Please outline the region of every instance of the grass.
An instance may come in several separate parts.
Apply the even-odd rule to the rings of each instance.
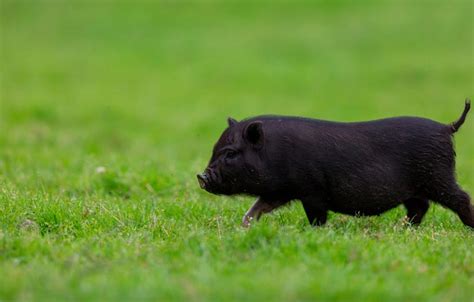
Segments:
[[[212,196],[199,189],[194,175],[205,167],[215,140],[224,128],[228,114],[238,119],[263,113],[290,114],[345,121],[365,120],[396,115],[420,115],[448,123],[460,116],[465,96],[474,96],[473,2],[469,1],[397,1],[290,3],[251,2],[209,3],[74,1],[23,1],[1,0],[0,189],[0,301],[83,300],[166,300],[263,301],[267,300],[472,301],[474,284],[474,232],[464,227],[454,214],[434,204],[419,229],[403,224],[404,209],[398,208],[378,217],[357,218],[331,213],[327,226],[311,229],[298,202],[266,217],[247,231],[240,228],[240,219],[253,200],[246,197],[229,198]],[[474,122],[472,114],[456,137],[458,180],[467,191],[474,192]]]

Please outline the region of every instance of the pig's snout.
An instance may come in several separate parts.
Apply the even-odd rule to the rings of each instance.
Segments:
[[[206,189],[209,177],[208,176],[206,173],[200,173],[202,174],[197,174],[197,178],[200,186],[202,189]]]

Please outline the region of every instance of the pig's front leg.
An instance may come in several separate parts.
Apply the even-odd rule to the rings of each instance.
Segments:
[[[260,219],[261,215],[265,213],[269,213],[282,204],[278,203],[269,203],[260,197],[259,197],[253,205],[246,213],[243,217],[242,222],[242,226],[245,227],[249,227],[253,221],[257,221]]]
[[[327,205],[322,201],[325,199],[319,196],[317,197],[311,196],[313,197],[308,197],[301,200],[307,217],[309,222],[313,226],[320,226],[325,224],[327,219]]]

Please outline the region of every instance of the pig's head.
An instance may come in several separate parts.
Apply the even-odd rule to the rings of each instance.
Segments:
[[[257,195],[262,181],[262,176],[264,169],[262,158],[264,146],[264,138],[263,125],[261,121],[246,121],[238,122],[234,119],[228,118],[228,128],[224,131],[214,147],[211,159],[207,167],[203,173],[197,175],[198,180],[201,187],[210,193],[227,195],[242,194]]]

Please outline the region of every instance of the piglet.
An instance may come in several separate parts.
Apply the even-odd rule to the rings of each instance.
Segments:
[[[435,202],[455,212],[464,224],[474,228],[474,208],[467,193],[457,184],[455,176],[455,153],[453,145],[453,136],[463,124],[470,107],[470,100],[466,99],[464,112],[458,120],[448,125],[420,117],[398,117],[362,122],[345,123],[306,118],[268,115],[249,118],[239,122],[232,118],[228,118],[228,125],[215,145],[209,164],[203,173],[197,175],[200,187],[211,193],[221,195],[242,194],[259,197],[243,218],[243,226],[248,226],[260,217],[293,200],[300,200],[310,224],[322,225],[326,222],[328,211],[352,215],[378,215],[401,204],[405,205],[408,220],[415,225],[419,225],[429,207],[429,201]]]

